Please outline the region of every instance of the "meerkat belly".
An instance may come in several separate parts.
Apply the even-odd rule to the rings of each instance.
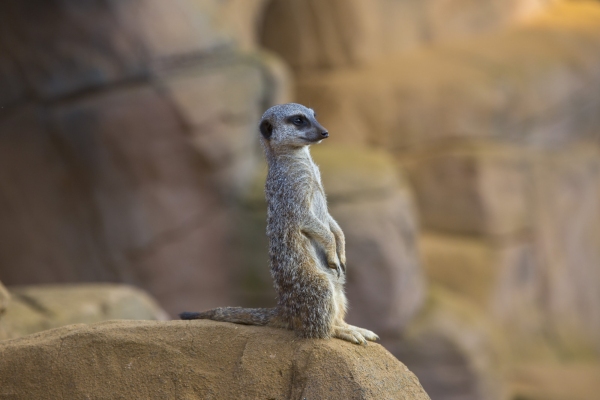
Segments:
[[[315,191],[313,194],[311,204],[311,213],[320,220],[325,226],[329,227],[329,215],[327,211],[326,201],[324,195],[319,191]],[[315,240],[311,240],[314,255],[319,265],[320,269],[328,273],[330,272],[328,265],[326,252],[322,245]]]

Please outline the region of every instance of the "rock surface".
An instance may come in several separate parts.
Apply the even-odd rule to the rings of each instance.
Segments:
[[[251,327],[208,321],[177,321],[169,322],[129,321],[111,322],[89,325],[74,325],[0,343],[0,396],[16,399],[47,398],[79,399],[124,398],[160,399],[164,398],[295,399],[386,399],[429,400],[414,374],[379,345],[358,346],[338,340],[300,340],[290,331],[259,327]]]
[[[77,285],[46,285],[11,287],[12,301],[0,322],[0,340],[16,338],[45,330],[78,323],[92,323],[115,319],[158,320],[167,320],[169,317],[163,309],[159,307],[153,299],[144,292],[136,288],[124,285],[110,284],[79,284]]]

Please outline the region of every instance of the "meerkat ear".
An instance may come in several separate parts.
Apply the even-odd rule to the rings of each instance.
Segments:
[[[271,138],[273,130],[273,125],[267,120],[263,120],[260,125],[260,131],[263,137],[268,140]]]

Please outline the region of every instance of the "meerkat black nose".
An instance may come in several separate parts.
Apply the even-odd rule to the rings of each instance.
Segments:
[[[329,136],[328,131],[323,131],[322,133],[321,131],[321,136],[325,138],[327,138]]]

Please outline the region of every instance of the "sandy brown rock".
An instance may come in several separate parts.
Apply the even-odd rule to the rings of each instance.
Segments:
[[[249,327],[209,321],[138,322],[124,321],[86,325],[74,325],[0,343],[0,394],[16,399],[47,398],[139,398],[156,399],[170,397],[182,398],[275,399],[387,399],[424,400],[429,399],[416,378],[407,368],[379,345],[358,346],[338,340],[300,340],[290,331],[259,327]]]
[[[43,285],[11,287],[10,291],[13,300],[0,323],[0,340],[19,337],[46,330],[76,323],[92,323],[115,319],[158,320],[165,320],[169,318],[165,311],[146,293],[136,288],[127,285],[107,284],[80,284],[76,285]]]

